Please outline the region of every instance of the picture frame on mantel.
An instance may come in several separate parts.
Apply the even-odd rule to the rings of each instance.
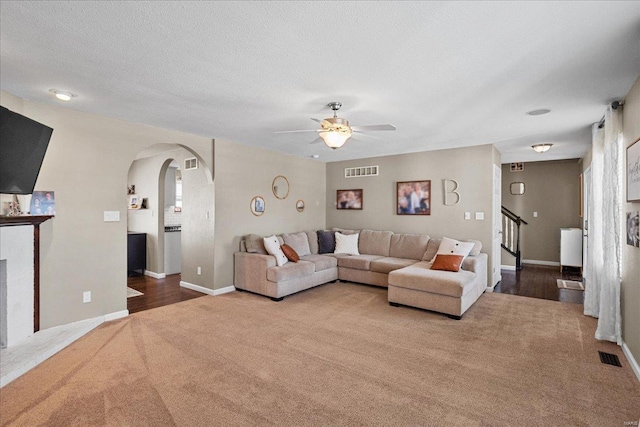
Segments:
[[[640,137],[626,149],[627,159],[626,171],[627,193],[627,202],[636,202],[640,201]]]

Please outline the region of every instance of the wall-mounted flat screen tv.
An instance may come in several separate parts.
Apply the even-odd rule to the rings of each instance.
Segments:
[[[11,194],[32,194],[52,133],[53,129],[38,122],[0,106],[0,193]]]

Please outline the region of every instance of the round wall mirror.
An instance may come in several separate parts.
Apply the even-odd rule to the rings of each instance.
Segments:
[[[251,211],[253,215],[259,216],[263,214],[265,210],[265,201],[263,197],[259,196],[255,196],[251,201],[250,206]]]
[[[299,212],[303,212],[305,208],[305,204],[303,200],[298,200],[296,203],[296,210]]]
[[[289,193],[289,183],[286,177],[282,176],[283,175],[279,175],[274,178],[272,185],[272,188],[274,196],[279,199],[286,199]]]

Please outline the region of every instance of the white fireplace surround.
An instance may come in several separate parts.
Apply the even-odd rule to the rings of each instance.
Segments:
[[[34,226],[30,225],[0,227],[0,348],[10,347],[23,341],[32,335],[34,330]]]

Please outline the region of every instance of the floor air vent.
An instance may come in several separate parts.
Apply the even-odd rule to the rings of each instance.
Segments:
[[[599,355],[600,357],[601,363],[621,367],[621,364],[617,355],[612,354],[599,351]]]

